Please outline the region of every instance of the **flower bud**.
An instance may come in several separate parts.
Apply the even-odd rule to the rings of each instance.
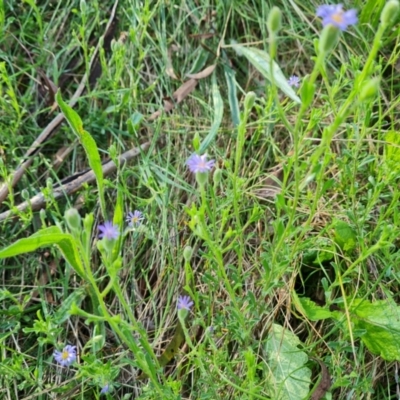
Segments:
[[[340,36],[340,29],[336,27],[331,24],[329,24],[324,27],[320,36],[319,43],[319,50],[320,54],[325,56],[331,52],[336,46],[339,40]]]
[[[64,216],[66,224],[71,231],[80,231],[81,227],[81,217],[78,211],[74,208],[71,208],[66,211]]]
[[[46,187],[49,191],[51,194],[53,190],[53,179],[51,178],[47,178],[46,181]]]
[[[387,26],[391,25],[395,20],[399,12],[400,5],[398,0],[389,0],[385,5],[381,13],[380,19],[382,25]]]
[[[301,89],[301,99],[303,103],[303,106],[306,108],[311,104],[314,98],[315,89],[315,85],[311,82],[309,81],[309,77],[307,77],[307,78],[303,80],[303,83]]]
[[[88,8],[85,0],[81,0],[80,3],[80,8],[81,14],[86,14],[87,12],[87,10]]]
[[[251,91],[246,94],[244,101],[245,112],[249,112],[253,106],[256,98],[256,94],[253,92]]]
[[[183,251],[183,256],[186,262],[189,262],[192,256],[193,252],[193,248],[190,246],[186,246]]]
[[[45,226],[46,228],[46,210],[42,208],[41,208],[39,213],[41,222],[44,229]]]
[[[364,84],[359,97],[360,101],[367,101],[372,99],[375,98],[379,91],[380,83],[380,78],[378,77],[374,77]]]
[[[109,150],[108,148],[110,158],[114,160],[115,159],[116,159],[118,155],[118,151],[114,143],[109,147]]]
[[[197,172],[196,175],[196,180],[199,185],[199,186],[204,187],[208,180],[208,173],[206,172]]]
[[[223,170],[219,168],[216,168],[213,175],[214,187],[215,187],[221,182],[222,178],[222,176]]]
[[[93,214],[89,213],[88,215],[87,213],[84,219],[84,227],[86,232],[90,233],[92,226],[93,226],[94,218]]]
[[[281,25],[282,15],[281,11],[278,7],[274,6],[270,11],[268,15],[267,23],[267,27],[270,34],[271,35],[276,34],[281,29]]]
[[[198,132],[196,132],[193,139],[193,147],[196,152],[198,152],[200,148],[200,137]]]
[[[23,189],[21,192],[21,197],[25,200],[29,200],[30,198],[30,197],[29,193],[27,189]]]

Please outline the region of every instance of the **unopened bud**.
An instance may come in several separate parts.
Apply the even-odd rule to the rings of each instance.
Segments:
[[[399,12],[400,7],[399,2],[398,0],[389,0],[385,5],[381,13],[380,17],[382,25],[387,26],[391,25],[395,20]]]
[[[21,197],[25,200],[29,200],[30,198],[30,197],[29,193],[27,189],[23,189],[21,192]]]
[[[214,172],[213,177],[214,185],[218,185],[221,182],[222,178],[222,173],[223,173],[222,169],[218,168],[216,168]]]
[[[192,256],[193,252],[193,248],[190,246],[186,246],[183,251],[183,256],[186,262],[189,262]]]
[[[41,221],[43,228],[46,227],[46,210],[42,208],[39,213]]]
[[[198,132],[196,132],[194,136],[192,144],[193,144],[193,147],[196,152],[198,152],[200,148],[200,137]]]
[[[47,178],[46,181],[46,187],[50,192],[51,193],[53,189],[53,179],[51,178]]]
[[[281,25],[282,15],[281,11],[278,7],[274,6],[270,11],[268,15],[267,23],[267,27],[269,32],[271,35],[275,34],[281,29]]]
[[[199,185],[199,186],[204,187],[208,180],[208,173],[206,172],[197,172],[196,175],[196,180]]]
[[[329,24],[324,27],[320,36],[319,43],[319,50],[320,54],[325,56],[331,52],[336,46],[339,40],[340,36],[340,29],[331,24]]]
[[[80,10],[82,14],[86,14],[87,12],[87,5],[85,0],[81,0],[80,3]]]
[[[64,216],[66,224],[71,231],[80,231],[81,227],[81,217],[78,211],[74,208],[71,208],[66,211]]]
[[[92,213],[89,213],[88,215],[87,213],[84,219],[84,223],[83,221],[85,232],[86,230],[89,234],[93,225],[94,219],[94,217]]]
[[[372,99],[375,98],[379,91],[380,83],[380,79],[379,77],[375,77],[366,82],[365,84],[361,90],[360,97],[359,96],[360,101],[367,101]]]
[[[245,98],[244,101],[245,112],[246,112],[250,111],[254,104],[256,98],[256,94],[253,92],[251,91],[247,93]]]
[[[303,83],[301,87],[301,99],[303,103],[303,105],[306,109],[312,102],[314,97],[315,87],[313,83],[309,81],[309,77],[307,77],[307,78],[303,80]]]

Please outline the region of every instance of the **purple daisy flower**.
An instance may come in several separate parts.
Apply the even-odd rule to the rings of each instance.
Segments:
[[[133,211],[135,212],[129,212],[126,218],[126,222],[127,221],[129,226],[134,227],[136,227],[140,225],[144,218],[143,213],[137,210]]]
[[[288,80],[288,84],[291,86],[298,88],[300,85],[300,78],[298,76],[294,75],[292,75]]]
[[[98,228],[100,232],[99,237],[101,239],[105,238],[109,240],[118,238],[119,234],[119,230],[118,225],[114,225],[113,223],[109,221],[105,221],[104,224],[99,225]]]
[[[106,384],[101,390],[100,394],[105,394],[109,392],[110,391],[110,387],[109,384]]]
[[[76,346],[66,345],[62,351],[55,350],[53,354],[55,361],[61,365],[67,367],[71,365],[76,359]]]
[[[178,299],[177,306],[178,310],[184,309],[186,310],[190,310],[194,303],[189,296],[179,296]]]
[[[208,172],[213,168],[215,164],[215,160],[213,160],[207,161],[207,154],[200,156],[196,154],[192,154],[187,161],[186,164],[191,172],[194,173],[203,173]]]
[[[322,25],[325,26],[331,24],[336,27],[343,31],[345,31],[349,26],[354,25],[358,22],[357,14],[357,10],[353,9],[346,11],[343,10],[343,4],[338,4],[336,5],[322,5],[317,8],[316,15],[322,18]]]

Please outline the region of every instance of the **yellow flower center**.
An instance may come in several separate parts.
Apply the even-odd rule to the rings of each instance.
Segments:
[[[343,21],[343,12],[340,12],[333,14],[332,18],[335,22],[340,23],[344,22]]]
[[[63,360],[67,360],[69,357],[69,352],[66,350],[64,350],[61,355],[61,356]]]

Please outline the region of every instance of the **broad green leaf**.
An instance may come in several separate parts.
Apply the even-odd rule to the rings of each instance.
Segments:
[[[240,120],[240,113],[238,101],[237,96],[236,84],[235,73],[231,68],[224,64],[224,69],[228,90],[228,97],[232,120],[234,127],[238,127]]]
[[[243,54],[254,67],[267,79],[271,82],[273,82],[289,97],[294,101],[301,104],[301,100],[296,94],[292,87],[289,84],[286,78],[278,65],[275,61],[271,60],[269,54],[264,51],[255,48],[247,47],[242,46],[238,44],[232,44],[232,46],[239,54]]]
[[[347,223],[343,221],[337,221],[335,224],[335,239],[338,244],[342,249],[346,251],[354,249],[356,246],[357,241],[357,237],[356,233],[352,227]]]
[[[306,297],[298,297],[296,292],[292,291],[292,296],[293,302],[297,309],[301,313],[305,316],[312,321],[324,320],[332,317],[331,313],[329,309],[318,306],[317,304],[310,299]]]
[[[311,370],[304,365],[308,362],[308,355],[297,347],[302,344],[297,336],[288,330],[277,324],[273,324],[265,344],[265,350],[267,354],[268,366],[270,370],[269,382],[271,389],[270,397],[275,400],[302,400],[306,398],[310,390],[311,376]]]
[[[104,219],[107,219],[104,194],[104,185],[102,165],[98,149],[95,141],[90,134],[90,133],[84,130],[82,121],[77,112],[75,111],[66,103],[62,99],[60,89],[56,95],[56,100],[59,106],[70,126],[84,148],[88,159],[89,164],[95,175],[98,188],[100,203]]]
[[[222,121],[223,113],[223,101],[219,91],[219,90],[214,73],[212,76],[212,88],[214,111],[214,120],[209,133],[203,141],[200,146],[199,154],[204,154],[207,149],[217,136],[218,130]]]
[[[85,277],[78,250],[73,238],[70,234],[63,233],[57,226],[53,226],[41,230],[30,236],[30,237],[18,240],[9,246],[1,250],[0,251],[0,258],[6,258],[34,251],[42,247],[47,247],[52,245],[56,245],[58,246],[67,262],[72,266],[79,275],[83,278]]]
[[[332,260],[334,257],[335,251],[335,247],[333,246],[328,246],[324,247],[320,247],[322,248],[308,250],[304,253],[303,258],[303,262],[306,264],[311,265],[309,264],[319,265],[324,262]]]
[[[366,300],[356,299],[350,305],[351,320],[354,324],[355,329],[366,332],[361,337],[361,339],[369,350],[374,354],[381,356],[384,360],[391,361],[400,361],[400,307],[392,300],[386,300],[376,301],[372,303]]]

